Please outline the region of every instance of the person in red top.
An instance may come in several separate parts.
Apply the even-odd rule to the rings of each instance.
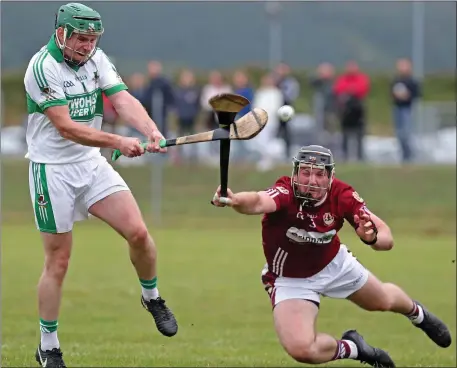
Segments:
[[[341,126],[342,136],[342,150],[346,161],[349,157],[349,140],[355,137],[357,149],[357,156],[359,161],[364,160],[363,139],[365,133],[366,117],[366,109],[364,101],[368,94],[370,89],[370,82],[368,76],[361,72],[358,65],[355,61],[351,61],[346,64],[345,73],[337,78],[333,87],[333,91],[335,96],[337,110]]]
[[[353,95],[359,99],[362,100],[366,98],[369,92],[370,88],[370,81],[367,75],[361,72],[358,65],[355,61],[351,61],[347,63],[344,74],[338,77],[334,85],[334,92],[336,96],[340,96],[344,94],[349,94]]]
[[[351,186],[335,177],[335,165],[332,152],[323,146],[311,145],[301,148],[294,158],[292,175],[280,177],[270,188],[259,192],[240,192],[235,194],[228,190],[227,197],[221,197],[219,186],[212,200],[219,207],[229,206],[239,213],[249,215],[262,214],[262,237],[264,254],[267,262],[262,271],[262,282],[270,297],[273,309],[275,327],[281,344],[290,356],[299,362],[317,364],[339,359],[354,359],[378,367],[395,367],[394,363],[387,352],[369,345],[356,330],[347,330],[339,340],[322,333],[315,333],[315,327],[321,296],[349,300],[367,311],[389,311],[404,315],[440,347],[448,347],[451,343],[451,336],[445,324],[419,303],[413,300],[400,288],[394,284],[381,282],[360,263],[340,240],[338,233],[346,220],[363,242],[377,251],[387,251],[393,247],[393,237],[387,224],[367,208],[366,203]]]

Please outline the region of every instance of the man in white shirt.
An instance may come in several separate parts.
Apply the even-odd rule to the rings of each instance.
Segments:
[[[100,153],[100,148],[119,149],[127,158],[141,155],[145,152],[137,138],[125,137],[101,131],[103,109],[102,92],[108,97],[119,115],[147,137],[150,143],[146,150],[150,152],[167,152],[159,147],[159,141],[163,136],[137,99],[127,92],[127,88],[113,65],[102,50],[97,47],[103,28],[100,14],[87,6],[75,2],[60,6],[56,18],[55,31],[47,45],[41,48],[31,59],[24,78],[27,99],[28,115],[27,140],[30,163],[29,177],[30,191],[37,227],[41,233],[44,245],[45,257],[44,268],[38,286],[41,339],[35,355],[38,362],[44,367],[64,367],[57,330],[62,287],[71,254],[73,222],[86,219],[90,213],[103,220],[126,239],[129,245],[130,258],[138,276],[142,290],[141,303],[153,316],[158,329],[165,337],[177,334],[177,322],[157,290],[156,247],[147,229],[137,204],[126,183]]]

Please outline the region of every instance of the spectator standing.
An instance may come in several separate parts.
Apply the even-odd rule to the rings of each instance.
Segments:
[[[244,107],[237,115],[236,119],[240,118],[246,114],[251,110],[251,105],[254,98],[254,89],[251,85],[247,74],[242,70],[238,70],[233,74],[233,78],[232,82],[234,87],[234,93],[238,94],[246,98],[250,101],[250,104]],[[241,161],[246,160],[248,151],[246,147],[246,142],[241,140],[232,143],[234,149],[231,152],[231,159]]]
[[[333,90],[335,94],[338,114],[340,122],[342,134],[342,143],[343,159],[347,160],[349,157],[349,140],[355,137],[357,148],[357,157],[359,161],[363,161],[364,157],[363,140],[366,128],[366,105],[365,101],[370,89],[370,84],[369,77],[360,71],[358,64],[354,61],[350,61],[346,64],[345,73],[336,79]]]
[[[402,162],[410,162],[413,158],[413,151],[411,145],[411,140],[413,132],[413,108],[415,103],[421,96],[421,87],[418,81],[413,78],[412,73],[412,67],[411,62],[407,59],[399,59],[396,64],[396,74],[391,84],[391,94],[393,106],[393,117],[396,135],[402,152]]]
[[[218,128],[218,123],[216,115],[212,109],[208,102],[210,98],[218,94],[225,93],[232,93],[233,91],[231,86],[225,82],[221,72],[214,70],[209,73],[208,83],[203,87],[200,99],[200,104],[203,112],[206,129],[211,130]],[[207,157],[208,164],[217,165],[219,162],[219,158],[216,153],[218,152],[219,142],[211,142],[207,145],[210,151]]]
[[[335,101],[333,89],[335,74],[334,66],[331,63],[325,62],[318,65],[316,74],[310,81],[310,86],[314,89],[313,106],[314,115],[320,138],[321,143],[327,147],[331,146],[330,138],[330,134],[335,132],[334,120],[335,116]]]
[[[276,66],[275,70],[276,78],[276,84],[279,89],[282,93],[283,97],[283,105],[289,105],[295,108],[297,98],[299,97],[300,90],[300,86],[298,80],[291,75],[291,68],[286,63],[281,63]],[[290,130],[289,126],[290,122],[284,122],[280,121],[279,124],[278,135],[284,140],[286,147],[286,159],[291,159],[291,143]]]
[[[232,88],[230,85],[226,84],[222,75],[219,71],[214,70],[209,73],[208,83],[203,87],[200,101],[201,107],[205,115],[206,128],[209,130],[217,129],[218,125],[217,119],[211,107],[208,102],[210,98],[218,94],[225,93],[232,93]]]
[[[258,154],[257,170],[262,171],[266,171],[272,169],[279,157],[284,156],[285,149],[285,142],[277,136],[279,121],[277,112],[283,103],[283,94],[276,85],[275,76],[268,74],[261,77],[261,83],[255,94],[252,104],[253,108],[262,108],[268,113],[268,122],[262,131],[254,138],[246,142],[246,146]]]
[[[157,61],[151,61],[148,65],[148,69],[149,81],[146,86],[141,100],[140,100],[148,113],[155,122],[159,129],[166,138],[168,135],[168,114],[170,110],[174,105],[174,101],[173,88],[171,82],[162,73],[162,64]]]
[[[196,85],[196,81],[194,73],[186,68],[180,73],[178,83],[175,89],[175,111],[178,121],[178,136],[182,136],[196,133],[195,125],[200,111],[200,95],[201,93],[200,88]],[[195,145],[190,145],[189,152],[195,152]]]
[[[242,70],[238,70],[233,74],[233,79],[234,93],[238,94],[248,99],[252,103],[254,96],[254,89],[250,84],[249,79],[246,73]],[[237,119],[243,116],[250,111],[252,105],[247,105],[238,114]]]

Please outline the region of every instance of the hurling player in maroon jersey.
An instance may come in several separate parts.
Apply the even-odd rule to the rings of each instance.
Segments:
[[[289,355],[299,362],[317,364],[339,359],[354,359],[378,367],[395,367],[387,352],[369,345],[356,330],[346,331],[339,340],[326,334],[314,332],[319,308],[321,295],[333,298],[348,299],[365,310],[372,311],[388,311],[404,315],[440,347],[448,347],[451,343],[451,335],[446,325],[423,306],[409,297],[401,288],[393,284],[381,282],[363,266],[356,259],[340,241],[338,233],[346,219],[363,242],[377,251],[387,251],[393,248],[393,237],[386,223],[367,209],[365,202],[351,186],[334,177],[334,158],[330,150],[321,146],[312,145],[301,148],[294,159],[292,176],[279,178],[274,185],[264,191],[232,193],[229,189],[227,197],[221,197],[219,187],[212,201],[219,207],[229,206],[239,213],[248,215],[263,214],[262,225],[263,250],[267,262],[262,272],[262,281],[273,305],[274,323],[280,342]]]

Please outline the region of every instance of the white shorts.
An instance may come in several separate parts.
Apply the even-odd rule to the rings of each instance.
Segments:
[[[120,175],[107,161],[104,157],[100,156],[88,160],[72,164],[41,164],[30,162],[29,169],[29,187],[35,215],[35,221],[38,229],[43,232],[52,233],[64,233],[72,230],[74,222],[83,220],[88,218],[89,214],[88,210],[93,204],[115,192],[129,190],[127,185]]]
[[[339,251],[332,261],[322,270],[318,273],[308,278],[299,278],[277,277],[268,270],[268,265],[265,265],[262,271],[262,282],[270,297],[273,307],[282,301],[290,299],[300,299],[314,301],[318,306],[320,303],[320,295],[333,298],[344,299],[352,294],[362,288],[367,281],[370,272],[362,265],[358,261],[348,250],[346,246],[342,244]]]

